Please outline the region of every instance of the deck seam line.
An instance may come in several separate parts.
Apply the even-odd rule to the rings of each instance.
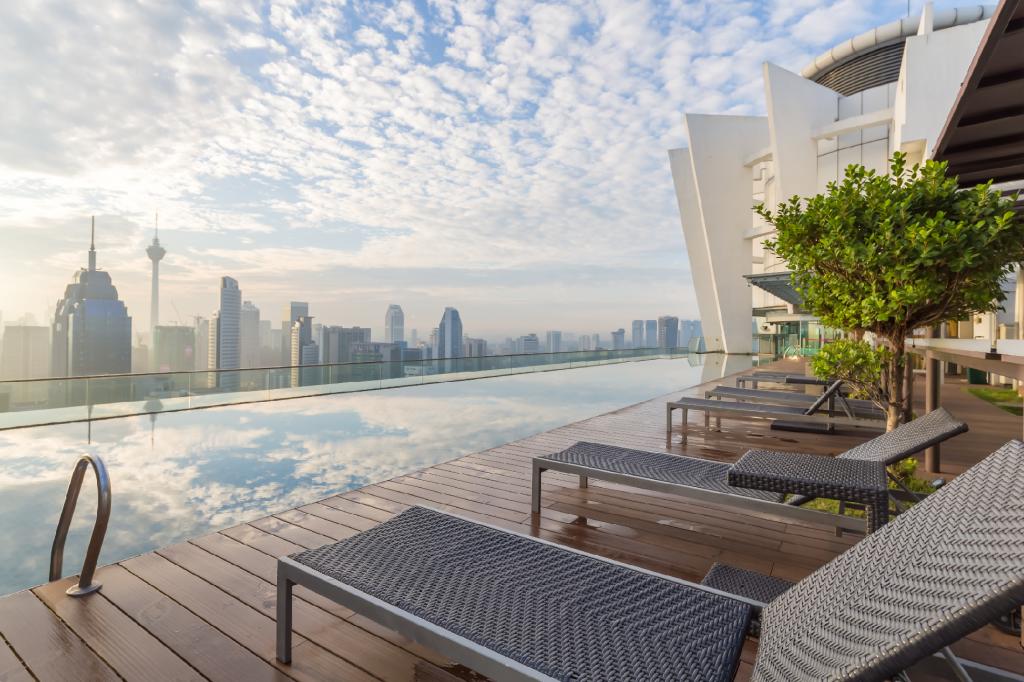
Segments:
[[[118,565],[119,566],[142,582],[148,585],[157,592],[173,602],[215,630],[221,633],[225,638],[234,642],[240,647],[250,653],[259,660],[263,661],[292,680],[297,680],[285,670],[264,658],[258,653],[230,635],[215,624],[209,621],[185,604],[180,602],[172,596],[164,592],[156,585],[145,579],[146,578],[120,563]],[[214,587],[217,587],[204,579],[200,576],[196,576]],[[165,560],[174,563],[160,555]],[[237,601],[241,602],[232,596]],[[260,613],[261,616],[265,615]]]
[[[57,620],[70,632],[89,650],[99,659],[104,662],[107,666],[118,678],[127,682],[125,676],[118,671],[113,664],[92,647],[75,629],[50,607],[49,604],[35,593],[33,589],[28,590],[36,600],[42,603],[45,608],[50,611]]]
[[[184,571],[198,578],[248,608],[255,612],[260,616],[266,618],[276,624],[276,619],[265,614],[236,596],[185,566],[175,561],[171,558],[161,553],[158,549],[155,553],[160,557]],[[365,673],[374,679],[384,682],[387,681],[360,665],[331,650],[305,635],[299,632],[294,633],[300,636],[308,643],[322,650],[327,654],[343,661],[355,668]],[[201,551],[234,566],[234,564],[223,559],[199,546],[191,545]],[[188,542],[184,544],[192,544]],[[240,566],[239,568],[244,571]]]
[[[35,680],[38,682],[39,678],[32,670],[27,663],[14,646],[7,638],[1,630],[0,633],[0,638],[12,653],[22,666],[25,671]]]

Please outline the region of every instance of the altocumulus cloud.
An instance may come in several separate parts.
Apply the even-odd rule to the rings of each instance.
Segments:
[[[375,307],[398,292],[431,288],[416,273],[430,273],[449,295],[470,282],[479,301],[496,298],[547,307],[552,289],[577,306],[588,297],[574,290],[584,270],[601,273],[586,285],[595,299],[624,311],[644,296],[663,310],[694,314],[665,149],[685,144],[680,115],[685,111],[749,114],[761,111],[760,64],[766,59],[795,70],[834,40],[900,16],[902,1],[800,0],[793,2],[580,1],[552,2],[434,0],[427,2],[226,0],[170,3],[13,1],[0,6],[0,228],[19,242],[0,261],[26,285],[25,305],[53,299],[81,256],[83,216],[96,212],[114,226],[102,257],[143,319],[146,263],[139,257],[157,206],[169,229],[166,291],[212,305],[212,282],[218,274],[245,273],[244,289],[275,304],[293,295],[370,296]],[[511,275],[488,282],[480,272],[532,272],[525,282]]]

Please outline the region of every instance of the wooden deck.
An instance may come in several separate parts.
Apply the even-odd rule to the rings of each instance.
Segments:
[[[697,580],[715,560],[797,580],[848,547],[856,538],[837,538],[830,530],[793,525],[595,481],[585,490],[578,489],[574,478],[551,472],[545,476],[544,509],[539,519],[530,518],[530,458],[584,440],[664,451],[664,396],[646,402],[316,502],[101,568],[97,575],[102,591],[83,600],[65,597],[66,580],[0,598],[0,680],[183,680],[433,680],[474,679],[473,674],[341,607],[300,588],[296,591],[294,664],[285,667],[274,663],[275,557],[335,541],[371,527],[413,504],[428,504],[685,579]],[[829,453],[842,451],[865,437],[849,434],[821,436],[770,431],[764,422],[723,420],[723,432],[707,434],[693,427],[688,447],[674,446],[670,451],[731,462],[751,446]],[[973,428],[943,449],[944,468],[954,475],[1007,440],[1021,435],[1021,420],[966,394],[960,386],[948,385],[943,402]],[[987,626],[955,646],[959,656],[1024,674],[1024,654],[1017,640]],[[756,650],[756,641],[749,640],[739,678],[747,678]],[[927,671],[913,679],[937,679]]]

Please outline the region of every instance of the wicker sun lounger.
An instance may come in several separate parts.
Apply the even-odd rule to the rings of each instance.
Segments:
[[[830,489],[827,480],[788,490],[795,495],[782,504],[783,495],[728,486],[728,478],[733,465],[704,459],[635,450],[600,444],[580,442],[561,452],[533,458],[533,512],[539,512],[542,473],[549,470],[579,475],[581,486],[586,486],[590,477],[628,485],[741,508],[776,517],[812,523],[821,523],[845,530],[863,530],[853,518],[805,509],[800,506]],[[882,434],[836,456],[834,460],[845,461],[853,460],[877,464],[880,470],[966,431],[968,427],[942,407],[893,430]],[[799,453],[772,453],[780,462],[780,468],[784,468],[783,459],[806,456]],[[858,472],[836,469],[836,476],[859,479]],[[851,495],[848,501],[855,501],[859,495]],[[752,449],[751,453],[766,452]]]
[[[799,392],[741,388],[721,385],[705,392],[704,398],[727,399],[741,402],[760,403],[796,407],[809,408],[819,403],[820,397]],[[866,418],[884,418],[884,413],[873,401],[847,398],[837,394],[828,403],[831,413],[842,411],[847,417]]]
[[[733,679],[751,619],[762,603],[434,510],[414,507],[378,526],[340,542],[278,559],[277,659],[291,661],[292,589],[297,584],[327,597],[495,680],[696,680],[722,682]],[[761,610],[760,641],[752,673],[753,680],[880,680],[898,673],[1024,602],[1024,455],[1024,443],[1012,441],[941,490],[780,595]]]
[[[666,443],[671,445],[673,418],[673,411],[682,410],[682,444],[686,444],[688,431],[688,413],[691,409],[704,412],[706,429],[710,429],[710,417],[716,417],[716,426],[720,427],[721,417],[759,418],[777,420],[783,420],[788,423],[817,425],[825,427],[830,430],[837,425],[878,429],[878,422],[882,413],[862,413],[858,418],[820,412],[836,396],[842,385],[839,380],[831,384],[825,392],[815,398],[814,402],[805,407],[788,405],[764,404],[753,402],[737,402],[690,397],[684,397],[666,404]]]

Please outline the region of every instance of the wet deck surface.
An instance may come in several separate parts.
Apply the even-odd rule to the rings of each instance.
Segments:
[[[837,538],[832,530],[780,522],[717,507],[594,481],[589,489],[578,489],[575,478],[551,472],[545,475],[543,511],[538,520],[530,516],[530,457],[563,449],[579,439],[664,452],[664,403],[676,393],[316,502],[101,568],[97,575],[103,590],[83,600],[64,596],[71,579],[0,598],[0,680],[210,679],[215,680],[447,680],[472,678],[471,673],[345,609],[300,588],[296,590],[294,664],[285,667],[274,663],[275,557],[352,536],[414,504],[431,505],[684,579],[699,580],[715,560],[794,580],[804,576],[856,541],[856,537]],[[752,446],[830,454],[845,450],[868,436],[850,433],[827,436],[770,431],[766,422],[723,420],[723,432],[705,433],[696,414],[687,447],[672,445],[671,452],[732,462]],[[959,384],[946,384],[942,404],[971,425],[971,431],[943,448],[943,473],[955,475],[1009,439],[1021,436],[1021,420],[967,394]],[[953,647],[960,656],[1024,675],[1024,653],[1018,640],[987,626]],[[756,652],[756,641],[748,640],[739,679],[747,678]],[[925,670],[912,679],[937,679]],[[685,392],[704,395],[704,385]]]

